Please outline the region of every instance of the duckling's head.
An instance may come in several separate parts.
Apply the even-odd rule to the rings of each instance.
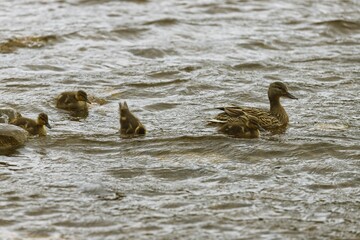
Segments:
[[[48,117],[47,114],[43,113],[40,113],[38,117],[38,123],[41,125],[45,125],[47,128],[51,129],[51,127],[48,121]]]
[[[270,100],[275,99],[279,99],[280,97],[284,97],[292,99],[297,99],[295,96],[290,93],[289,92],[287,87],[284,83],[280,82],[274,82],[270,84],[268,91],[268,96]]]
[[[87,93],[85,91],[81,90],[79,90],[76,94],[76,99],[79,101],[83,101],[88,103],[90,104],[92,103],[88,100]]]

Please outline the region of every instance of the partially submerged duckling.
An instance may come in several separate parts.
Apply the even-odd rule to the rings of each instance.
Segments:
[[[37,120],[35,120],[23,117],[19,117],[15,119],[10,123],[17,126],[18,126],[24,129],[29,132],[30,135],[35,135],[44,136],[46,135],[46,131],[45,126],[50,129],[51,129],[51,127],[48,121],[48,116],[44,113],[40,113],[38,116]]]
[[[224,107],[219,109],[225,112],[218,114],[215,118],[216,120],[225,121],[225,122],[230,118],[241,118],[245,113],[248,115],[253,117],[253,121],[263,128],[263,129],[273,131],[286,128],[288,124],[289,120],[287,113],[283,107],[280,102],[280,98],[283,97],[293,99],[298,99],[290,93],[289,93],[288,89],[284,83],[280,82],[274,82],[270,84],[268,91],[268,96],[270,103],[270,110],[248,107],[236,107],[238,106],[230,107]]]
[[[119,103],[120,121],[120,131],[121,135],[144,135],[146,134],[146,130],[138,118],[133,115],[130,111],[126,102],[126,100],[123,105],[121,102]]]
[[[60,94],[57,98],[57,100],[56,107],[61,109],[73,111],[87,111],[88,109],[87,103],[91,104],[92,103],[88,100],[87,93],[81,90],[80,90],[76,92],[64,92]]]
[[[218,130],[223,133],[227,134],[234,137],[241,138],[258,138],[260,134],[260,129],[262,130],[261,126],[258,125],[257,121],[253,117],[246,114],[246,113],[242,113],[244,114],[235,118],[231,117],[226,120],[227,121],[215,120],[216,119],[210,120],[210,123],[215,123],[219,126]]]

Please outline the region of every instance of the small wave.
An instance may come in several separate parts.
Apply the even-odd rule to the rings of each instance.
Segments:
[[[161,19],[145,22],[144,25],[155,25],[166,26],[173,25],[177,24],[179,20],[178,20],[174,18],[164,18],[162,19]]]
[[[5,42],[1,43],[0,44],[0,53],[10,53],[14,52],[19,48],[41,48],[53,42],[58,39],[58,37],[54,35],[50,35],[46,36],[36,36],[38,37],[33,36],[14,38],[10,39]]]
[[[258,62],[244,62],[246,63],[241,63],[233,66],[231,67],[235,70],[250,70],[248,71],[255,70],[264,70],[281,69],[285,69],[289,67],[282,65],[271,64],[267,64]]]
[[[174,167],[172,168],[156,168],[152,169],[140,168],[113,168],[108,171],[111,176],[118,178],[134,178],[142,176],[147,174],[151,175],[156,178],[162,179],[175,180],[182,180],[190,178],[197,178],[211,175],[215,172],[209,171],[210,170],[205,171],[201,169],[187,169]]]
[[[209,207],[209,209],[216,210],[221,210],[226,209],[224,210],[230,209],[234,209],[247,207],[251,207],[252,204],[250,203],[243,203],[233,202],[229,202],[227,203],[222,203],[214,205]]]
[[[266,65],[259,63],[240,63],[242,64],[238,64],[232,67],[235,69],[238,70],[246,70],[261,69],[266,67]]]
[[[206,11],[205,9],[204,13],[211,14],[222,14],[229,13],[240,12],[240,9],[235,7],[230,7],[216,6],[213,6],[209,7]]]
[[[132,83],[128,84],[128,86],[139,87],[137,88],[152,87],[158,87],[170,85],[174,84],[178,84],[183,83],[189,81],[188,79],[176,79],[171,81],[153,82],[144,82]]]
[[[341,131],[346,130],[350,127],[346,124],[336,123],[317,123],[316,125],[315,123],[315,128],[320,130],[327,131]]]
[[[326,61],[333,61],[333,58],[327,57],[311,57],[309,58],[296,60],[292,60],[291,63],[302,63],[311,62]]]
[[[124,27],[122,28],[117,28],[112,30],[111,32],[115,34],[119,37],[124,38],[133,38],[138,37],[143,33],[149,30],[146,28],[128,28]]]
[[[334,20],[332,20],[317,22],[312,25],[316,25],[325,26],[327,27],[334,31],[334,32],[347,34],[353,31],[360,31],[360,22],[350,21],[338,19]]]
[[[173,180],[171,181],[178,180],[183,180],[191,178],[199,178],[201,177],[213,175],[215,172],[208,170],[200,169],[180,168],[175,167],[169,168],[165,168],[161,167],[163,168],[151,169],[147,170],[148,173],[154,177],[160,179]]]
[[[109,2],[117,2],[113,0],[80,0],[79,3],[80,4],[85,4],[89,5],[102,4]],[[138,4],[147,3],[150,1],[148,0],[122,0],[122,1],[127,2],[140,3]]]
[[[359,22],[355,22],[351,21],[336,19],[338,20],[334,20],[324,21],[314,23],[314,25],[325,25],[331,27],[342,29],[347,29],[360,30],[360,24]]]
[[[248,49],[264,49],[272,50],[276,50],[280,49],[271,44],[265,43],[264,41],[258,40],[259,41],[254,41],[247,43],[242,43],[237,45],[239,46]]]
[[[326,76],[324,77],[315,77],[314,79],[325,82],[332,82],[339,81],[344,79],[343,77],[335,76]]]
[[[172,50],[163,50],[155,48],[146,48],[144,49],[135,49],[129,50],[129,52],[136,56],[153,59],[154,58],[162,58],[166,55],[175,55],[176,53],[176,51]]]
[[[26,65],[24,66],[30,69],[30,70],[37,71],[43,71],[45,70],[61,72],[66,70],[65,69],[60,67],[49,65]]]
[[[157,104],[153,104],[145,106],[145,109],[152,111],[158,111],[171,109],[175,108],[180,104],[176,103],[155,103]]]
[[[185,67],[184,67],[180,69],[181,71],[190,72],[200,69],[202,68],[199,66],[187,66]]]
[[[155,72],[147,75],[150,77],[155,78],[168,78],[176,75],[180,72],[176,71],[162,71],[158,72]]]

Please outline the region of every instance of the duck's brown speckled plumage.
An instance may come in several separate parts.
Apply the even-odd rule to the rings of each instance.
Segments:
[[[130,111],[126,102],[125,100],[124,104],[120,103],[119,102],[120,122],[120,132],[122,136],[144,135],[146,134],[146,130],[145,128],[138,118],[133,115]]]
[[[261,108],[242,107],[234,106],[219,108],[225,112],[216,115],[215,119],[220,121],[225,122],[232,118],[241,118],[245,114],[252,117],[253,121],[255,121],[259,126],[265,130],[274,131],[286,128],[288,124],[289,120],[287,113],[283,107],[280,102],[280,97],[285,97],[293,99],[298,99],[289,92],[285,84],[281,82],[275,82],[270,84],[268,92],[268,96],[270,103],[270,110],[260,109]]]
[[[15,119],[10,123],[17,126],[18,126],[24,129],[29,132],[30,135],[37,135],[44,136],[46,135],[46,131],[45,126],[51,129],[51,127],[48,121],[48,116],[44,113],[40,113],[38,116],[37,120],[35,120],[23,117],[19,117]]]

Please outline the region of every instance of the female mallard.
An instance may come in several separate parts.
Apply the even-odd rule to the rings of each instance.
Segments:
[[[86,111],[88,110],[87,103],[91,104],[91,103],[88,99],[86,92],[80,90],[76,92],[64,92],[60,94],[57,98],[57,100],[56,107],[62,109],[73,111]]]
[[[119,103],[120,121],[120,131],[121,135],[144,135],[146,134],[146,130],[138,118],[133,115],[130,111],[127,105],[126,101],[123,103],[125,104]]]
[[[261,109],[257,108],[245,107],[236,107],[238,106],[219,108],[219,109],[225,111],[217,115],[215,119],[222,121],[226,121],[230,118],[238,118],[244,115],[244,113],[247,115],[252,116],[253,121],[257,122],[260,127],[266,130],[275,131],[273,130],[283,129],[287,127],[289,120],[287,113],[283,107],[280,102],[280,97],[284,97],[292,99],[298,99],[289,92],[285,84],[281,82],[275,82],[270,84],[268,91],[268,96],[270,103],[270,110]]]
[[[45,136],[46,134],[46,130],[44,126],[45,126],[50,129],[51,129],[51,127],[48,121],[48,116],[44,113],[40,113],[38,116],[37,120],[35,120],[23,117],[19,117],[14,119],[11,123],[12,124],[20,127],[24,129],[30,133],[28,134],[34,135]]]

